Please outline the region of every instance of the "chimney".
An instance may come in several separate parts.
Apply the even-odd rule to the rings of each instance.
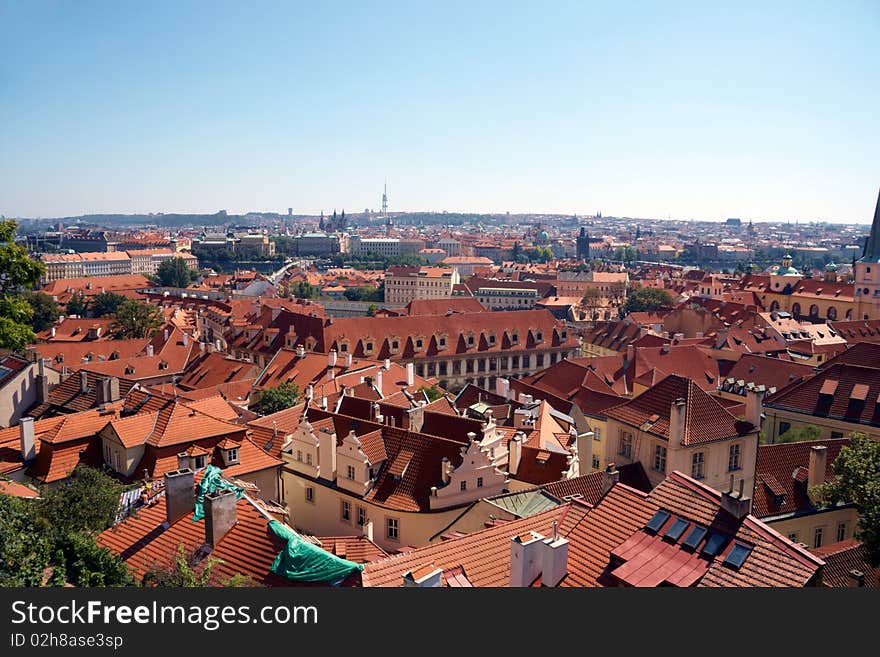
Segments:
[[[512,439],[509,441],[508,450],[508,472],[512,475],[516,475],[520,463],[521,457],[522,441],[525,435],[521,432],[516,432]]]
[[[669,446],[680,447],[685,437],[685,424],[686,420],[687,404],[685,398],[679,398],[674,400],[670,408],[669,435]],[[638,455],[633,454],[634,458]]]
[[[746,397],[746,413],[745,411],[746,420],[752,424],[756,429],[760,430],[762,425],[763,403],[763,399],[766,393],[765,386],[754,386],[747,390]]]
[[[541,566],[542,586],[547,587],[556,587],[567,574],[567,566],[569,547],[569,543],[567,539],[557,536],[557,524],[554,520],[553,527],[553,537],[545,539],[541,544],[542,548],[542,562]]]
[[[48,377],[46,374],[46,359],[41,358],[38,362],[38,374],[36,378],[37,392],[37,400],[39,403],[43,403],[47,401],[49,392],[49,382]]]
[[[195,508],[194,483],[194,473],[189,467],[175,471],[166,472],[164,476],[166,508],[166,521],[170,525],[180,518],[192,512]]]
[[[82,394],[86,394],[88,391],[88,373],[84,370],[80,370],[80,390]]]
[[[169,329],[165,328],[163,334],[165,343],[166,342],[169,340]]]
[[[751,498],[744,496],[744,479],[740,479],[738,491],[734,491],[734,475],[730,476],[730,490],[722,493],[721,502],[721,507],[726,511],[738,519],[742,519],[749,514],[751,506]]]
[[[635,357],[635,345],[631,343],[627,345],[626,358],[626,365],[632,363]]]
[[[406,363],[406,384],[408,388],[414,385],[414,363]]]
[[[221,352],[222,350],[222,343],[220,339],[216,339],[214,344],[216,352]]]
[[[148,344],[146,348],[146,354],[149,358],[150,357],[154,356],[154,348],[152,344]]]
[[[414,569],[408,572],[403,575],[403,584],[404,588],[414,587],[423,588],[443,587],[442,569],[431,564],[428,566]]]
[[[808,478],[808,485],[807,490],[811,500],[815,503],[819,498],[819,496],[811,492],[813,488],[822,485],[825,481],[825,477],[827,465],[827,448],[824,446],[812,446],[810,450]]]
[[[299,357],[304,357],[305,355],[305,350],[304,346],[301,345],[296,348],[296,355]]]
[[[373,541],[373,524],[372,520],[367,520],[364,526],[364,535],[369,539],[367,540]]]
[[[311,383],[306,387],[305,396],[306,400],[311,400],[314,396],[314,387]]]
[[[318,476],[330,482],[335,482],[337,477],[337,440],[335,432],[320,430],[317,432],[318,444]]]
[[[406,411],[408,418],[408,430],[412,432],[420,432],[424,422],[424,409],[425,403],[424,401],[420,401],[417,406]]]
[[[177,454],[177,461],[178,469],[180,470],[189,468],[191,464],[190,458],[186,452],[181,452]]]
[[[509,389],[509,380],[502,377],[497,377],[495,383],[495,391],[497,395],[502,397],[506,399],[508,395]]]
[[[604,495],[618,482],[620,477],[619,472],[614,463],[609,463],[603,472],[602,485],[602,495]]]
[[[862,571],[855,569],[850,569],[847,574],[847,588],[858,588],[865,587],[865,575]]]
[[[509,587],[529,587],[541,573],[543,557],[543,535],[533,531],[529,531],[511,538],[510,567]]]
[[[594,438],[594,432],[588,430],[578,434],[574,428],[575,434],[575,445],[577,453],[578,465],[578,471],[579,475],[584,475],[590,472],[592,468],[592,454]]]
[[[56,329],[53,325],[50,330],[50,336],[51,338],[55,338],[56,336]]]
[[[450,475],[451,465],[450,461],[447,457],[443,457],[441,461],[441,480],[444,485],[448,485],[450,481]]]
[[[328,367],[331,368],[335,367],[337,363],[337,350],[331,350],[328,354]]]
[[[22,417],[19,422],[20,434],[20,446],[22,459],[26,462],[34,458],[36,454],[35,443],[34,418],[30,417]]]
[[[346,354],[345,363],[345,367],[348,368],[352,367],[353,361],[353,356],[350,352]]]
[[[183,339],[182,339],[184,348],[189,346],[189,335],[185,332],[183,332]]]
[[[383,372],[382,368],[378,368],[375,381],[375,386],[378,391],[380,395],[382,395],[383,385]]]
[[[211,493],[206,494],[204,498],[205,528],[205,542],[212,547],[216,546],[237,522],[237,502],[235,493],[229,489],[221,489]]]

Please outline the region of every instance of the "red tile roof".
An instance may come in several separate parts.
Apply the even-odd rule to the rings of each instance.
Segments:
[[[753,497],[753,512],[756,517],[763,518],[783,514],[807,511],[814,508],[805,486],[801,485],[807,481],[811,448],[815,446],[826,446],[826,469],[822,480],[830,480],[833,476],[833,464],[843,447],[849,444],[849,438],[842,438],[777,444],[763,444],[758,446],[755,489]]]
[[[702,444],[746,434],[756,429],[750,424],[740,421],[712,396],[704,391],[690,379],[671,374],[658,384],[631,400],[606,411],[607,416],[637,428],[645,427],[644,431],[669,440],[671,404],[678,399],[685,399],[686,409],[683,445],[688,446]]]
[[[857,586],[855,578],[860,574],[863,578],[863,586],[867,588],[880,588],[880,568],[871,564],[865,546],[856,539],[850,539],[827,545],[821,548],[812,549],[812,552],[825,561],[822,581],[824,586],[846,588]]]

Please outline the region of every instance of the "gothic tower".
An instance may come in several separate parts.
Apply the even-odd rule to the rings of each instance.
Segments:
[[[862,257],[855,263],[854,272],[854,296],[856,303],[856,311],[854,319],[880,319],[880,193],[878,198],[870,234],[864,249]]]

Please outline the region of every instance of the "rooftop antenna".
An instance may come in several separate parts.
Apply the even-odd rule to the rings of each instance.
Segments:
[[[382,213],[384,217],[387,213],[387,207],[388,203],[387,194],[387,180],[386,178],[383,190],[382,199]]]

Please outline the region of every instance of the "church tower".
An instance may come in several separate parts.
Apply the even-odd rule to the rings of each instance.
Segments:
[[[856,304],[856,311],[854,319],[880,319],[880,193],[878,198],[870,234],[862,256],[855,264],[854,271],[854,297]]]

